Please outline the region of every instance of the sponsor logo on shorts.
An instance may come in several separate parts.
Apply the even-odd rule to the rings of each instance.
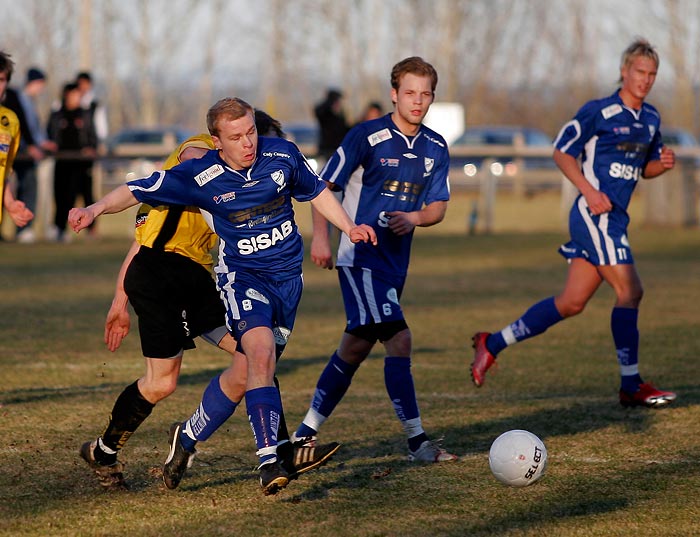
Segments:
[[[395,288],[392,288],[387,291],[387,299],[392,302],[396,304],[400,304],[399,303],[397,292]]]
[[[269,304],[270,303],[268,299],[263,294],[256,290],[252,288],[248,288],[245,293],[246,296],[251,299],[256,300],[265,304]]]
[[[291,334],[291,330],[285,327],[273,327],[273,333],[276,345],[286,345],[288,341]]]
[[[239,320],[237,327],[239,331],[242,331],[246,329],[247,327],[247,323],[245,320],[241,320],[240,322]]]
[[[203,186],[210,181],[220,175],[224,173],[224,168],[219,164],[214,164],[202,172],[195,176],[195,180],[200,187]]]

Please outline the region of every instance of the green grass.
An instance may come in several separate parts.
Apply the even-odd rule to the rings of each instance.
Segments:
[[[276,497],[263,498],[257,483],[252,436],[242,409],[205,445],[179,489],[166,491],[158,473],[167,452],[168,425],[191,414],[208,380],[227,365],[226,355],[204,343],[185,357],[178,391],[160,404],[123,450],[130,492],[103,492],[76,453],[81,443],[100,434],[116,396],[143,371],[134,317],[133,331],[116,354],[109,353],[102,342],[104,316],[110,304],[115,275],[128,246],[128,238],[59,245],[0,245],[2,300],[0,320],[0,535],[200,535],[427,536],[502,535],[527,536],[694,535],[700,518],[699,409],[700,241],[698,230],[634,229],[631,239],[646,292],[640,316],[642,374],[659,385],[680,393],[676,405],[662,410],[624,409],[617,404],[618,370],[608,325],[613,294],[603,287],[583,314],[503,353],[499,368],[478,391],[469,381],[470,337],[475,330],[498,330],[521,314],[532,302],[557,292],[563,282],[566,269],[555,248],[566,237],[556,230],[529,234],[506,233],[490,236],[466,236],[457,230],[420,230],[415,241],[412,266],[403,302],[414,336],[413,371],[425,428],[462,458],[458,463],[438,466],[410,465],[405,459],[405,441],[383,387],[381,351],[374,353],[358,372],[345,399],[323,429],[322,440],[339,440],[344,446],[327,466],[301,477]],[[338,341],[345,319],[334,273],[308,265],[305,270],[306,288],[294,334],[278,370],[291,428],[303,417],[319,374]],[[523,490],[504,487],[489,474],[487,457],[490,444],[503,430],[527,428],[545,440],[550,465],[543,480]]]

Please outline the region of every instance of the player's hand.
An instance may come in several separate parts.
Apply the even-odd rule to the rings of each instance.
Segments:
[[[662,146],[660,154],[660,162],[664,169],[670,169],[674,167],[675,163],[675,155],[674,151],[666,146]]]
[[[398,236],[409,234],[414,230],[417,224],[415,213],[410,213],[399,211],[386,212],[386,214],[389,218],[388,223],[389,228]]]
[[[130,316],[127,309],[123,308],[119,308],[111,307],[108,313],[105,325],[104,340],[109,350],[113,352],[118,349],[123,339],[128,335],[130,327]]]
[[[361,224],[356,226],[351,229],[348,235],[352,243],[365,242],[365,243],[370,242],[376,246],[377,244],[377,239],[375,230],[370,226],[366,224]]]
[[[319,267],[327,269],[332,269],[334,266],[332,254],[329,241],[326,239],[319,239],[313,238],[311,243],[310,252],[312,261]]]
[[[89,226],[95,220],[93,212],[86,208],[72,208],[69,213],[68,218],[68,223],[73,230],[77,233],[81,230]]]
[[[31,210],[29,210],[23,202],[18,200],[15,200],[5,207],[9,215],[17,227],[21,227],[25,226],[33,219],[34,215]]]
[[[598,215],[611,211],[613,206],[607,195],[597,190],[596,190],[584,195],[591,214]]]

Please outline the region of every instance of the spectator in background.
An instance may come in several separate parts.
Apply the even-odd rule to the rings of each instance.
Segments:
[[[362,115],[358,120],[357,124],[358,123],[378,118],[384,115],[384,111],[381,103],[374,101],[368,103]]]
[[[55,151],[56,145],[47,139],[45,132],[41,127],[39,116],[36,109],[36,100],[46,88],[46,78],[44,72],[32,66],[27,72],[26,83],[20,91],[8,87],[5,105],[16,113],[20,123],[21,140],[17,159],[14,164],[14,168],[17,178],[17,199],[25,203],[26,207],[33,212],[36,211],[37,197],[37,164],[45,157],[45,151]],[[25,226],[18,226],[16,238],[19,243],[33,243],[36,238],[30,223]]]
[[[318,154],[322,158],[323,162],[327,161],[341,143],[349,128],[342,109],[342,100],[343,96],[341,92],[335,89],[329,89],[324,100],[315,106],[314,111],[320,128]]]
[[[81,195],[86,206],[94,203],[92,191],[92,172],[94,160],[97,154],[97,136],[90,111],[81,107],[81,94],[76,83],[69,83],[63,87],[61,108],[50,115],[48,127],[48,137],[56,144],[58,153],[56,159],[54,174],[54,188],[56,240],[60,241],[69,240],[70,235],[65,235],[68,213],[75,203],[77,196]]]
[[[87,72],[82,72],[77,75],[76,82],[81,95],[80,105],[83,108],[90,111],[100,147],[105,145],[109,132],[106,109],[99,102],[96,98],[91,75]]]

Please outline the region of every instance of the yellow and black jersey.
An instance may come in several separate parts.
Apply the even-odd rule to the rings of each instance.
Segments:
[[[20,142],[20,128],[19,121],[16,115],[12,110],[0,105],[0,203],[2,203],[2,195],[4,191],[6,177],[9,176]],[[2,211],[0,211],[0,223],[2,218]]]
[[[199,208],[190,206],[163,206],[153,207],[143,203],[138,210],[136,220],[135,239],[140,244],[158,250],[176,253],[185,256],[202,265],[211,268],[213,261],[210,251],[216,245],[217,237],[208,226],[200,212]],[[180,156],[187,147],[197,147],[207,149],[215,149],[211,136],[207,134],[201,134],[189,138],[178,147],[168,158],[164,164],[164,169],[168,169],[180,163]]]

